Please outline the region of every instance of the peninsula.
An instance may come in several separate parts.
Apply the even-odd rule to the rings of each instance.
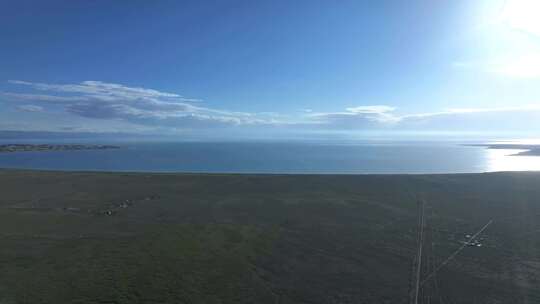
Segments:
[[[485,147],[488,149],[499,149],[520,150],[524,150],[511,155],[518,156],[540,156],[540,145],[536,144],[517,144],[507,143],[509,144],[501,143],[494,144],[477,144],[467,145],[470,146]]]

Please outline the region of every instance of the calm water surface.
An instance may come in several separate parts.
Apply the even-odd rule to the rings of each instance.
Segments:
[[[464,146],[458,143],[393,143],[389,142],[341,144],[301,143],[140,143],[118,144],[123,148],[116,150],[62,151],[56,152],[28,152],[0,154],[0,168],[50,169],[59,170],[138,171],[169,172],[278,173],[433,173],[454,173],[526,170],[540,170],[540,157],[530,156],[510,156],[518,150],[487,149],[483,147]]]

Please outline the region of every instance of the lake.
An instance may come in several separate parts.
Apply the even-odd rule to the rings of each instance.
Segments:
[[[484,147],[466,146],[456,142],[375,142],[329,143],[271,142],[233,142],[213,143],[193,142],[171,143],[147,143],[120,143],[121,149],[113,150],[101,150],[9,153],[0,154],[0,168],[48,169],[55,170],[139,171],[152,172],[196,172],[219,173],[282,173],[367,174],[474,173],[480,172],[540,170],[540,157],[532,156],[511,156],[519,150],[489,149]]]

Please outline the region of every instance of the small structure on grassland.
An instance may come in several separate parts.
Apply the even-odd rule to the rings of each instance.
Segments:
[[[466,246],[475,247],[482,247],[482,243],[477,239],[469,240],[471,239],[471,235],[468,234],[464,236],[467,240],[461,243],[468,245]]]

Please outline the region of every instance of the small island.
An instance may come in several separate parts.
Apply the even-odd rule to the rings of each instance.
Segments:
[[[119,149],[119,146],[109,145],[99,145],[77,144],[0,144],[0,153],[26,152],[37,151],[41,152],[48,151],[60,151],[83,150],[98,150]]]

